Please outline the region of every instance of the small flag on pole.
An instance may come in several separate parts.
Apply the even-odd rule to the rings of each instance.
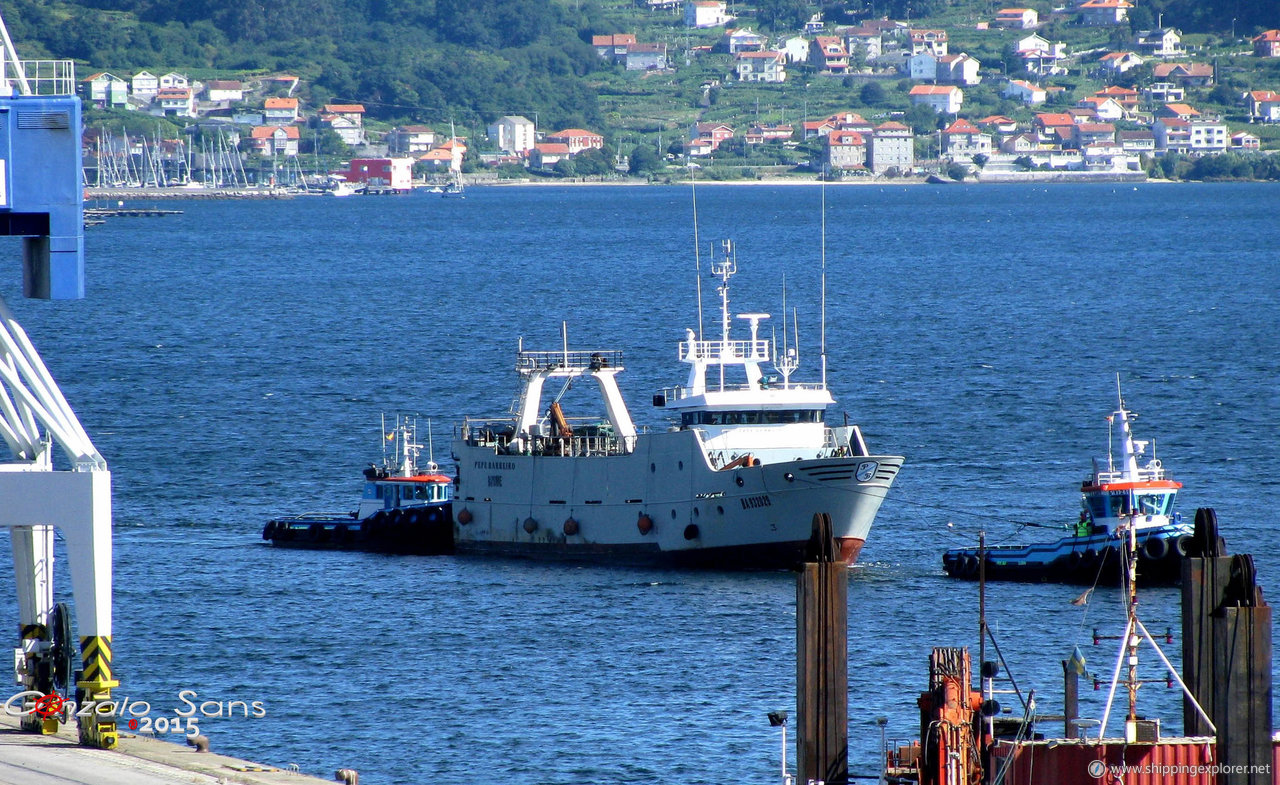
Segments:
[[[1086,675],[1086,660],[1078,645],[1074,647],[1071,657],[1068,661],[1068,667],[1078,675]]]

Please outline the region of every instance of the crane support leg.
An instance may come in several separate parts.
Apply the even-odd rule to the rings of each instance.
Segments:
[[[53,630],[50,620],[53,609],[53,527],[46,525],[16,526],[11,529],[12,550],[17,587],[19,618],[20,647],[15,653],[15,662],[23,691],[50,694],[55,691],[51,655]],[[22,729],[33,732],[54,733],[58,726],[57,719],[45,720],[34,712],[36,699],[29,696],[23,703],[24,714],[21,721]]]

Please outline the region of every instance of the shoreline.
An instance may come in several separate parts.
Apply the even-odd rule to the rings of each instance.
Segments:
[[[1018,173],[1002,173],[985,179],[981,177],[943,183],[931,183],[924,177],[898,178],[883,178],[827,181],[825,185],[836,187],[905,187],[927,185],[1003,185],[1114,184],[1155,184],[1174,185],[1200,181],[1183,181],[1134,176],[1139,173],[1115,176],[1110,173],[1079,173],[1074,175],[1062,172],[1022,172]],[[663,183],[632,178],[605,180],[525,180],[479,181],[466,184],[473,188],[622,187],[662,187],[695,185],[702,186],[752,187],[791,187],[824,185],[822,180],[794,176],[750,180],[704,180],[672,179]],[[105,200],[170,199],[288,199],[313,197],[317,194],[292,193],[279,188],[199,189],[185,187],[131,189],[115,188],[85,188],[85,204]],[[412,196],[413,191],[395,195]]]

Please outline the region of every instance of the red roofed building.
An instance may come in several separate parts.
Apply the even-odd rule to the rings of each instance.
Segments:
[[[733,128],[725,124],[719,123],[698,123],[693,126],[690,131],[691,148],[706,149],[706,155],[718,149],[719,145],[726,140],[733,138],[735,132]]]
[[[1214,83],[1214,66],[1204,63],[1160,63],[1153,68],[1153,77],[1158,80],[1178,83],[1185,87],[1210,86]]]
[[[814,67],[828,73],[845,73],[849,67],[849,54],[843,39],[838,36],[816,36],[811,47],[811,57]]]
[[[1099,61],[1102,68],[1107,71],[1116,74],[1124,73],[1143,64],[1143,58],[1134,52],[1112,52],[1105,55]]]
[[[995,26],[1014,29],[1027,29],[1034,28],[1039,22],[1037,10],[1022,8],[1005,8],[998,11],[995,20]]]
[[[1257,121],[1268,122],[1280,122],[1280,93],[1269,90],[1252,91],[1247,94],[1247,102],[1250,118]]]
[[[537,168],[550,168],[560,161],[572,157],[568,144],[554,142],[537,143],[529,153],[530,166]]]
[[[545,141],[549,143],[558,143],[566,145],[570,155],[575,155],[589,149],[602,149],[604,144],[604,139],[602,135],[582,129],[571,128],[562,130],[547,136]]]
[[[914,104],[927,104],[941,114],[947,113],[954,114],[958,112],[963,103],[963,93],[958,87],[937,85],[915,85],[909,92],[909,100]]]
[[[865,168],[867,153],[865,141],[862,135],[856,131],[842,130],[836,130],[827,135],[827,163],[833,169],[847,170]]]
[[[911,55],[915,55],[927,52],[940,56],[948,54],[948,35],[946,30],[922,29],[913,29],[908,32],[911,45]]]
[[[264,122],[269,125],[274,124],[287,125],[296,122],[298,118],[298,98],[284,98],[272,97],[264,100]]]
[[[618,62],[626,56],[628,46],[638,43],[634,34],[612,34],[610,35],[597,35],[592,37],[592,44],[599,56],[612,62]]]
[[[990,155],[992,150],[992,136],[983,132],[968,120],[960,118],[949,125],[942,133],[942,153],[956,162],[965,163],[971,162],[976,155]]]
[[[1081,17],[1081,24],[1088,26],[1115,25],[1122,24],[1127,21],[1129,12],[1134,6],[1127,0],[1087,0],[1078,7]]]
[[[882,174],[890,170],[894,170],[903,175],[908,174],[914,167],[914,139],[911,129],[904,124],[892,121],[876,126],[870,137],[868,157],[872,171],[877,174]]]
[[[262,155],[268,155],[279,154],[287,156],[296,156],[298,152],[298,146],[300,135],[298,126],[259,126],[251,129],[250,144],[255,151]]]
[[[1260,35],[1252,39],[1254,47],[1254,55],[1264,57],[1280,57],[1280,30],[1275,29],[1266,31]]]

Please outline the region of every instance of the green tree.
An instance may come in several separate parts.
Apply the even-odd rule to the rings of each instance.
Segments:
[[[939,115],[931,106],[921,103],[913,103],[904,114],[904,122],[910,126],[917,135],[931,133],[938,129]]]
[[[863,104],[870,107],[877,107],[883,105],[887,100],[888,96],[882,85],[877,81],[870,81],[863,85],[860,91],[859,97]]]
[[[647,142],[642,142],[633,149],[629,157],[629,173],[633,175],[647,175],[663,171],[666,167],[664,162]]]

